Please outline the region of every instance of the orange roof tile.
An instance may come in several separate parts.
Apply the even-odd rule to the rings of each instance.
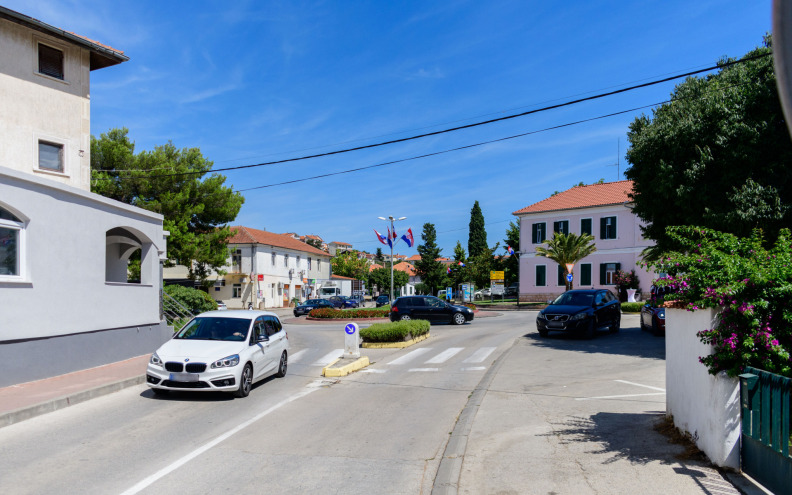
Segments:
[[[331,279],[351,280],[357,280],[357,279],[350,277],[343,276],[337,275],[331,275]]]
[[[408,263],[400,263],[393,266],[394,270],[400,271],[404,272],[408,274],[408,276],[414,276],[416,275],[416,271],[412,265]]]
[[[373,264],[369,266],[369,272],[371,272],[377,269],[384,268],[382,265],[377,264]]]
[[[278,247],[286,248],[324,256],[331,256],[326,252],[315,248],[303,242],[286,235],[269,232],[242,226],[233,226],[230,228],[233,235],[227,242],[230,244],[263,244]]]
[[[351,246],[353,245],[345,242],[337,241],[333,241],[329,244],[343,245],[347,246]]]
[[[611,205],[627,203],[632,202],[629,196],[633,191],[633,181],[626,180],[615,182],[574,187],[514,212],[514,215],[529,213],[543,212]]]
[[[406,261],[410,262],[419,261],[421,260],[421,256],[417,254],[406,259]]]

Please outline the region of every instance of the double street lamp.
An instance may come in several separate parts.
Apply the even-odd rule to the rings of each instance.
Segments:
[[[387,218],[383,217],[377,217],[381,220],[390,222],[390,228],[388,232],[388,243],[390,247],[390,262],[391,266],[390,271],[390,299],[391,305],[393,302],[393,268],[394,264],[393,255],[393,246],[398,242],[398,238],[394,239],[392,237],[395,233],[394,226],[394,222],[404,220],[408,217],[404,217],[394,218],[392,215]]]

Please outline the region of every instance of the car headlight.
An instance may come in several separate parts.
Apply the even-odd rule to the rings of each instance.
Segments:
[[[537,315],[537,319],[546,319],[545,315],[541,313],[540,313]]]
[[[211,364],[210,368],[214,369],[226,367],[231,367],[235,366],[239,364],[240,359],[238,354],[234,354],[218,360]]]
[[[665,311],[663,310],[657,313],[658,318],[663,319],[665,318]]]
[[[153,353],[150,359],[150,364],[160,366],[164,365],[161,359],[156,352],[154,353]]]
[[[569,319],[572,320],[580,320],[584,319],[588,316],[587,313],[583,312],[585,313],[579,313],[574,315]]]

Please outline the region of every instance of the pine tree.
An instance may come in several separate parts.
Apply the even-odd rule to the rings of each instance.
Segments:
[[[422,283],[430,288],[432,294],[435,294],[439,288],[445,287],[447,278],[443,264],[436,259],[440,257],[441,250],[436,243],[436,230],[434,224],[429,223],[425,223],[423,227],[423,231],[421,236],[423,244],[417,246],[417,251],[421,258],[415,265],[416,272],[420,276]]]
[[[475,258],[488,248],[487,241],[487,235],[485,229],[485,224],[483,215],[478,201],[475,201],[473,208],[471,210],[471,216],[469,226],[468,253],[470,258]]]

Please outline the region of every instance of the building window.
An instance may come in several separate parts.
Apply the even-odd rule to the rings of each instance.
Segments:
[[[38,51],[39,67],[38,69],[39,73],[62,80],[64,79],[64,59],[62,51],[43,44],[38,44]]]
[[[288,267],[289,265],[289,254],[285,254],[284,257],[284,267]]]
[[[311,270],[312,268],[312,259],[313,258],[309,257],[307,259],[307,266],[308,270]]]
[[[296,268],[299,269],[300,267],[301,256],[297,255],[299,256],[296,256]]]
[[[64,151],[64,146],[60,144],[43,141],[38,141],[38,155],[39,169],[55,171],[60,172],[64,171],[63,163]]]
[[[554,226],[553,230],[555,234],[557,232],[559,233],[563,233],[564,235],[568,235],[569,231],[569,221],[567,220],[562,220],[564,221],[560,221],[554,222]]]
[[[275,266],[276,264],[276,252],[273,251],[271,255],[271,260],[272,266]]]
[[[232,298],[241,298],[242,296],[242,285],[240,284],[233,284],[233,287]]]
[[[0,206],[0,280],[6,277],[22,277],[22,263],[24,232],[24,223],[14,215]]]
[[[557,267],[557,274],[558,272],[557,281],[557,285],[560,286],[566,286],[566,278],[565,267],[559,264]]]
[[[241,272],[241,250],[237,249],[232,254],[232,266],[236,272]]]
[[[592,232],[592,219],[590,218],[583,218],[585,219],[581,219],[581,226],[580,228],[581,234],[593,235]]]
[[[617,217],[613,216],[611,217],[604,217],[600,219],[600,235],[601,239],[617,239]]]
[[[532,225],[532,244],[538,244],[543,243],[546,239],[546,223],[536,223]]]
[[[579,264],[580,276],[580,286],[592,286],[591,269],[591,263],[585,264]]]
[[[317,270],[321,271],[321,259],[317,259]]]
[[[546,286],[546,265],[538,265],[535,267],[536,271],[536,286]]]
[[[620,269],[620,263],[604,263],[600,265],[600,285],[615,285],[615,276],[616,272]]]

